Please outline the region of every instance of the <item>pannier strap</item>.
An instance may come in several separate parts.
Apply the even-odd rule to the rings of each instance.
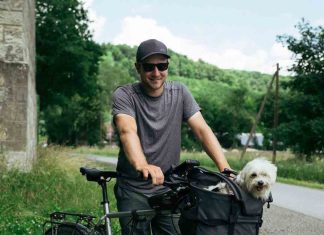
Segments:
[[[262,224],[262,220],[254,218],[249,219],[245,219],[237,218],[238,219],[233,218],[229,220],[229,221],[225,220],[217,219],[199,220],[196,220],[197,222],[210,226],[224,225],[235,224],[257,224],[261,227],[260,225]],[[231,220],[233,221],[229,222],[230,220]]]

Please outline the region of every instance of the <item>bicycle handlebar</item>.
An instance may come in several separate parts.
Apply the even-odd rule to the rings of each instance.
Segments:
[[[164,185],[167,186],[172,187],[173,185],[177,185],[180,183],[185,183],[187,180],[187,176],[190,170],[192,170],[195,166],[199,166],[200,165],[199,161],[187,159],[177,166],[171,166],[170,169],[165,172],[165,180]],[[81,174],[86,176],[87,180],[90,181],[98,182],[104,180],[106,180],[111,178],[115,178],[119,175],[118,174],[117,172],[109,171],[103,171],[95,168],[91,168],[81,167],[80,170]],[[143,178],[143,176],[140,171],[138,177],[139,178]]]

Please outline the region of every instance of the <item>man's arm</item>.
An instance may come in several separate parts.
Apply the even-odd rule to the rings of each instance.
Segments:
[[[137,127],[135,119],[131,116],[124,114],[118,114],[114,117],[115,119],[115,123],[119,133],[121,142],[123,146],[126,155],[130,163],[137,171],[142,172],[144,178],[147,179],[149,174],[152,179],[152,183],[156,185],[162,184],[164,180],[164,176],[162,171],[160,167],[153,165],[148,164],[147,162],[141,146],[140,140],[137,133]]]
[[[220,171],[223,171],[225,167],[226,168],[230,169],[230,167],[224,155],[221,147],[216,137],[204,119],[201,113],[197,112],[192,116],[188,119],[188,124],[193,131],[195,135],[200,141],[202,144],[205,151],[215,163]]]

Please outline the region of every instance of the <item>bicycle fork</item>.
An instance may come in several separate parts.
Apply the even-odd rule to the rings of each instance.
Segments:
[[[111,228],[111,222],[107,215],[110,213],[109,206],[109,202],[108,198],[107,189],[106,180],[100,180],[102,181],[98,182],[99,184],[102,188],[102,195],[103,199],[102,203],[105,215],[105,234],[108,235],[112,235]]]

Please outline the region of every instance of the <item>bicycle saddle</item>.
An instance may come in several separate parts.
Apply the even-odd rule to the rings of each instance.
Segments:
[[[90,168],[82,167],[81,166],[80,171],[82,175],[86,175],[87,180],[89,181],[93,181],[98,182],[102,180],[106,180],[109,178],[116,178],[117,176],[117,172],[109,171],[104,171],[94,168]]]

